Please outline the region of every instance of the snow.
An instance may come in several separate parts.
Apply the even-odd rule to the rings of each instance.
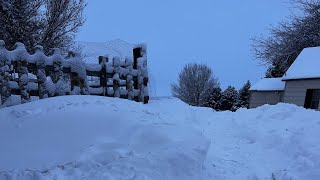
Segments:
[[[285,82],[281,80],[283,79],[281,78],[264,78],[260,80],[250,88],[250,91],[283,91],[285,88]]]
[[[294,62],[287,71],[284,77],[283,76],[283,80],[303,79],[314,78],[320,78],[320,73],[319,69],[320,65],[320,61],[318,59],[320,56],[320,47],[312,47],[310,48],[305,48],[300,54]]]
[[[17,179],[126,179],[163,180],[167,179],[188,180],[214,179],[219,180],[272,179],[272,176],[279,180],[300,179],[320,179],[320,112],[305,109],[290,104],[266,105],[253,110],[241,109],[236,112],[215,112],[210,109],[189,106],[174,98],[164,98],[152,99],[149,104],[145,105],[122,99],[93,96],[64,96],[41,100],[12,107],[0,109],[0,179],[15,177]]]
[[[91,71],[101,71],[102,67],[100,64],[86,64],[85,67],[86,65],[86,70]]]
[[[73,52],[69,52],[71,53],[71,57],[68,60],[69,66],[70,64],[71,72],[73,72],[77,73],[78,77],[82,79],[86,79],[87,78],[86,69],[86,64],[83,62],[81,57],[80,54]]]
[[[91,95],[92,94],[102,94],[104,91],[103,87],[95,88],[90,87],[88,88]]]

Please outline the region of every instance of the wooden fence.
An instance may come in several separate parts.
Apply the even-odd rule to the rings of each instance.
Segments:
[[[30,101],[30,96],[37,96],[41,99],[49,97],[68,95],[93,95],[123,98],[139,102],[148,103],[149,98],[147,84],[148,86],[147,55],[145,46],[140,45],[133,48],[133,59],[127,58],[122,60],[118,57],[111,58],[103,56],[100,56],[97,64],[86,64],[82,62],[80,55],[74,52],[70,52],[67,58],[63,57],[59,49],[53,49],[53,54],[50,56],[45,55],[41,46],[35,46],[35,54],[29,54],[22,43],[17,43],[14,50],[8,51],[5,47],[5,43],[0,40],[0,85],[1,101],[2,105],[6,105],[9,101],[12,95],[20,95],[22,104]]]

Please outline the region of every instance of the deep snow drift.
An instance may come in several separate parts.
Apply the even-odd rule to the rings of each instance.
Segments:
[[[207,108],[198,108],[189,106],[176,99],[153,99],[146,105],[120,99],[90,96],[65,96],[33,102],[8,108],[0,109],[0,179],[122,179],[153,180],[176,179],[181,180],[218,179],[270,179],[274,178],[281,180],[298,179],[320,179],[320,112],[308,110],[291,105],[281,104],[274,106],[265,106],[250,110],[240,109],[236,113],[228,112],[215,112]]]

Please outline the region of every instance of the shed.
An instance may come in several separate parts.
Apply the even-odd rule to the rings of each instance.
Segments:
[[[254,108],[265,104],[269,104],[273,105],[282,102],[284,93],[285,86],[285,82],[281,80],[283,79],[281,78],[264,78],[260,80],[250,88],[251,95],[250,100],[250,108]]]

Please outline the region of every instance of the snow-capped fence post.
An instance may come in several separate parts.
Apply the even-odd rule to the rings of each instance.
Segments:
[[[48,91],[46,85],[46,78],[47,80],[46,73],[46,69],[45,71],[46,65],[46,57],[43,51],[43,47],[41,46],[36,46],[35,49],[35,54],[37,70],[38,87],[39,97],[41,99],[48,98]]]
[[[113,79],[113,87],[114,97],[116,97],[120,98],[120,76],[118,72],[117,71],[118,68],[120,68],[120,58],[116,57],[114,57],[113,60],[113,66],[115,70],[115,71],[114,75],[112,79]]]
[[[70,72],[71,80],[71,94],[74,95],[86,95],[88,94],[87,79],[86,68],[84,63],[82,62],[79,54],[71,51],[69,53],[70,60],[69,58],[70,68],[71,74]]]
[[[66,88],[68,88],[65,81],[64,80],[63,66],[62,62],[64,59],[61,54],[61,50],[59,48],[55,48],[54,47],[52,56],[51,56],[53,64],[53,72],[51,76],[51,78],[56,87],[55,90],[55,96],[61,96],[66,95],[69,90]]]
[[[149,100],[149,96],[148,87],[147,88],[148,84],[148,77],[144,77],[143,81],[144,89],[143,88],[144,92],[143,103],[146,104],[147,104]]]
[[[18,83],[20,89],[21,103],[25,103],[30,102],[30,96],[28,86],[29,81],[28,74],[28,59],[29,55],[26,49],[24,44],[18,42],[18,43],[15,44],[15,50],[13,50],[17,53],[16,56],[18,74],[19,78]]]
[[[106,96],[107,95],[106,90],[107,92],[107,78],[106,69],[106,65],[108,61],[108,58],[107,57],[99,56],[99,64],[100,64],[102,68],[101,67],[100,78],[99,76],[100,80],[100,85],[103,89],[103,96]]]
[[[132,72],[133,67],[132,66],[133,62],[132,64],[132,59],[130,59],[126,58],[125,63],[126,68],[128,71],[128,73],[126,77],[126,82],[127,98],[128,100],[132,100],[134,99],[133,82],[133,77],[131,73],[130,74],[130,69]]]
[[[137,47],[133,49],[133,69],[136,70],[138,69],[138,58],[142,57],[141,52],[141,47]],[[134,78],[134,89],[138,89],[138,78]]]
[[[135,81],[135,89],[139,89],[139,101],[140,101],[146,104],[147,103],[148,103],[149,98],[148,94],[148,90],[147,86],[148,82],[148,78],[147,59],[147,53],[146,46],[144,45],[140,45],[135,47],[133,51],[134,55],[134,66],[137,70],[138,69],[137,81]]]
[[[9,82],[10,78],[10,62],[6,55],[5,42],[1,40],[0,41],[0,90],[1,100],[1,104],[4,105],[11,96],[11,90]]]

